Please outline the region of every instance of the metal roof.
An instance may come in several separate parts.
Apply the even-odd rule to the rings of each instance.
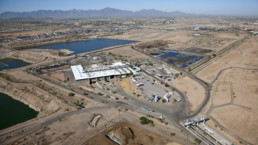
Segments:
[[[76,81],[77,80],[90,79],[104,77],[110,76],[121,75],[129,74],[131,72],[135,73],[136,72],[129,67],[129,66],[124,64],[120,62],[116,63],[114,63],[114,64],[110,66],[98,67],[92,68],[88,68],[84,69],[81,65],[71,66],[72,71],[74,75]]]
[[[80,80],[89,78],[88,77],[88,75],[83,71],[83,67],[81,65],[77,65],[75,66],[71,66],[71,68],[75,78],[75,80]]]

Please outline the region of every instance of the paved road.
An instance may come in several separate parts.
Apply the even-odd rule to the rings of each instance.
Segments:
[[[129,103],[125,103],[118,101],[117,102],[111,101],[102,96],[100,96],[96,94],[91,92],[87,92],[91,99],[95,100],[99,102],[105,103],[112,106],[121,106],[130,110],[145,114],[150,114],[150,112],[144,111],[139,108],[144,107],[145,107],[151,110],[155,110],[156,112],[161,114],[166,117],[166,119],[169,123],[173,123],[175,125],[183,131],[184,130],[187,134],[187,130],[178,123],[180,120],[184,120],[184,119],[196,116],[203,108],[208,102],[210,98],[210,90],[211,88],[210,84],[206,82],[186,71],[184,69],[178,68],[170,64],[163,62],[152,57],[147,55],[148,57],[150,57],[161,63],[169,66],[181,72],[185,75],[191,78],[197,82],[202,86],[204,87],[205,91],[205,98],[204,100],[197,110],[197,111],[190,115],[187,114],[186,108],[186,104],[182,103],[177,103],[171,107],[166,107],[154,104],[152,104],[144,100],[140,100],[136,98],[133,96],[127,94],[122,91],[121,87],[116,88],[120,94],[127,97],[128,98],[133,102]],[[83,110],[65,113],[54,117],[39,125],[28,132],[10,139],[10,140],[5,141],[4,144],[7,144],[32,133],[39,129],[56,121],[57,120],[62,118],[66,116],[72,115],[77,113],[91,111],[86,109],[87,110]],[[48,81],[57,85],[83,95],[85,91],[81,90],[78,88],[74,88],[68,85],[63,84],[47,79],[47,81]],[[183,93],[179,90],[176,88],[173,89],[182,97],[183,102],[185,101],[185,97]],[[217,76],[214,81],[217,79],[222,72],[220,72]],[[137,51],[145,55],[146,55],[140,51],[136,49],[135,50]],[[153,78],[155,76],[149,75]],[[93,109],[98,109],[96,108],[90,108]],[[36,75],[38,76],[36,77],[42,77],[40,76]],[[42,78],[44,79],[46,80],[46,78]],[[119,86],[121,85],[116,85]]]
[[[250,35],[247,35],[247,36],[223,48],[216,53],[216,57],[214,57],[209,60],[209,58],[208,57],[204,58],[200,61],[199,61],[188,67],[188,68],[190,67],[191,68],[195,68],[191,71],[193,74],[197,74],[200,71],[205,68],[209,65],[213,63],[213,61],[215,61],[219,59],[223,56],[230,52],[231,52],[231,50],[236,48],[242,44],[243,43],[247,41],[250,37]],[[209,61],[205,63],[204,63],[205,61]]]
[[[193,117],[200,113],[201,111],[205,106],[208,102],[210,98],[210,84],[206,82],[194,75],[188,72],[182,68],[179,68],[171,64],[169,64],[160,60],[157,59],[152,56],[150,56],[142,52],[137,49],[133,48],[135,50],[140,53],[153,59],[156,61],[160,62],[160,63],[171,67],[178,71],[183,73],[185,75],[196,81],[198,83],[205,89],[205,97],[202,103],[197,109],[195,112],[189,115],[184,116],[186,117],[181,118],[182,120]],[[186,97],[184,96],[182,92],[181,94],[179,90],[175,88],[180,94],[184,99]]]
[[[212,86],[215,82],[224,71],[231,69],[238,69],[249,70],[258,71],[258,69],[254,68],[250,68],[238,67],[227,67],[229,68],[225,68],[221,70],[220,71],[216,76],[214,80],[213,80],[211,84]]]
[[[225,68],[219,71],[219,72],[214,79],[211,84],[211,88],[212,88],[214,83],[216,82],[223,72],[231,69],[238,69],[247,70],[258,71],[258,69],[254,68],[250,68],[236,67],[227,67],[229,68]],[[215,118],[210,117],[216,124],[226,132],[233,136],[237,139],[241,141],[245,144],[251,144],[251,143],[234,134],[228,130],[224,126],[220,125],[220,123],[214,119]],[[246,107],[246,106],[239,105],[233,103],[233,98],[231,95],[231,101],[228,103],[223,104],[215,106],[211,106],[207,113],[208,114],[210,114],[212,110],[220,107],[224,107],[228,105],[237,105],[237,106],[242,107],[246,109],[251,109],[250,107]],[[231,93],[232,95],[232,92]]]

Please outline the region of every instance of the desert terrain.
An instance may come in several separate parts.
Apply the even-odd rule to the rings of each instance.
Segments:
[[[217,125],[212,127],[220,132],[220,128],[225,132],[226,132],[234,137],[241,142],[249,144],[255,144],[257,141],[257,129],[258,125],[256,119],[257,121],[257,105],[255,100],[257,99],[257,82],[258,76],[257,61],[257,50],[258,42],[256,37],[252,38],[241,46],[233,50],[201,71],[196,75],[208,82],[212,83],[211,99],[209,104],[206,108],[207,113],[215,120]]]
[[[125,29],[118,32],[111,29],[119,24],[114,20],[98,20],[93,19],[84,25],[85,20],[69,20],[69,26],[60,25],[57,30],[52,27],[32,30],[18,33],[15,28],[9,28],[8,31],[0,34],[2,41],[0,48],[1,53],[0,58],[13,58],[22,60],[32,64],[19,68],[0,71],[0,91],[38,111],[39,115],[35,118],[0,131],[0,142],[7,144],[83,144],[88,145],[99,144],[116,145],[108,136],[112,134],[124,144],[146,144],[161,145],[195,144],[197,138],[204,139],[189,131],[183,124],[197,116],[201,118],[205,116],[210,117],[206,124],[231,142],[237,144],[257,144],[257,121],[258,71],[257,56],[258,38],[245,31],[236,29],[230,25],[233,21],[225,19],[199,18],[177,18],[169,20],[170,24],[163,24],[164,19],[132,19],[132,25],[136,21],[141,23],[141,27],[130,27],[128,20],[118,19],[120,25],[124,25]],[[120,40],[131,40],[136,42],[124,45],[113,46],[93,51],[71,55],[60,55],[59,50],[43,49],[33,49],[33,47],[61,42],[88,40],[92,38],[106,38]],[[81,65],[85,68],[104,67],[118,62],[129,63],[135,71],[138,67],[141,71],[137,74],[128,74],[123,78],[99,78],[94,82],[76,82],[70,66]],[[201,60],[186,67],[181,67],[156,58],[170,51],[181,53],[185,56],[189,55],[198,56]],[[154,125],[142,125],[139,118],[143,116],[154,121]],[[241,42],[243,38],[247,38],[245,42],[241,43],[237,47],[233,47],[224,53],[218,54],[237,41]],[[102,115],[95,127],[89,125],[97,113]],[[158,102],[151,100],[152,94],[160,93]],[[166,94],[171,94],[169,103],[164,98]],[[109,23],[113,26],[108,29],[103,23]],[[178,55],[180,63],[188,63],[182,59]],[[189,69],[198,66],[197,71]],[[94,23],[100,23],[98,27],[94,27]],[[138,76],[139,82],[133,82]],[[141,88],[140,83],[145,84]],[[191,51],[192,47],[196,51]]]

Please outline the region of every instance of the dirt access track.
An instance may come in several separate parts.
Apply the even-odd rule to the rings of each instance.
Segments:
[[[12,97],[16,97],[25,103],[35,107],[35,109],[40,111],[39,117],[14,126],[0,132],[0,143],[27,144],[83,144],[92,137],[104,131],[109,127],[120,121],[120,119],[125,119],[130,121],[139,125],[139,116],[133,114],[136,112],[130,112],[134,115],[129,115],[123,112],[119,112],[117,108],[108,107],[108,110],[105,106],[101,107],[102,103],[96,102],[79,94],[76,94],[72,97],[67,96],[71,91],[26,72],[25,69],[32,66],[24,67],[1,72],[2,76],[0,78],[0,91],[6,93]],[[154,138],[156,143],[165,144],[163,143],[178,144],[170,140],[175,140],[183,144],[189,144],[184,142],[185,138],[178,130],[174,131],[170,127],[163,124],[163,128],[157,127],[158,125],[151,127],[153,134],[149,131],[144,131],[141,127],[137,129],[143,132],[149,133],[150,138],[148,137],[145,141],[149,144],[148,140]],[[98,114],[96,113],[103,114],[103,116],[98,123],[97,127],[93,128],[88,125],[88,123],[91,119],[93,114]],[[88,108],[77,111],[74,103],[72,103],[77,101],[84,102],[83,104]],[[176,132],[176,137],[171,137],[170,132]],[[138,138],[142,138],[141,134],[137,134]],[[51,77],[59,78],[59,75]],[[158,135],[154,134],[159,131]],[[147,125],[147,129],[151,129]],[[190,142],[194,142],[192,138]],[[166,136],[166,138],[162,137]]]
[[[257,84],[258,76],[258,37],[252,37],[246,42],[244,44],[233,50],[221,58],[215,61],[207,67],[199,72],[197,76],[206,81],[212,84],[212,88],[211,93],[211,97],[210,101],[204,110],[209,115],[210,115],[213,122],[210,124],[212,128],[224,135],[230,139],[236,144],[242,143],[247,144],[253,144],[257,143],[258,125],[257,121],[258,119],[258,101],[257,103],[258,95],[258,88]]]
[[[96,106],[85,109],[63,113],[58,113],[41,119],[37,123],[34,121],[22,123],[28,127],[20,129],[19,130],[19,126],[13,127],[14,131],[10,134],[4,135],[0,134],[0,141],[5,144],[5,140],[8,139],[8,136],[12,136],[16,134],[20,138],[10,143],[15,144],[80,144],[91,145],[95,144],[106,145],[116,145],[110,139],[105,136],[109,133],[114,133],[118,137],[122,139],[124,143],[131,144],[158,145],[162,145],[166,144],[169,145],[192,144],[193,140],[192,138],[190,142],[185,142],[185,137],[178,132],[168,129],[165,125],[158,122],[154,120],[156,125],[154,126],[147,125],[147,126],[140,125],[139,118],[140,114],[134,112],[128,111],[123,111],[119,112],[117,108],[113,108],[106,105],[97,104]],[[102,114],[103,116],[98,122],[97,126],[93,127],[88,124],[91,120],[94,114]],[[176,137],[171,137],[169,133],[174,132],[176,133]],[[39,124],[39,127],[35,127],[35,124]],[[27,134],[31,129],[31,133]]]
[[[112,127],[111,129],[100,134],[94,137],[88,141],[85,145],[97,145],[95,144],[104,145],[118,145],[107,137],[109,135],[113,135],[121,139],[122,144],[131,145],[139,144],[154,145],[163,145],[169,142],[168,140],[158,136],[152,133],[137,127],[136,126],[125,122],[121,122]]]
[[[189,113],[194,112],[199,106],[202,102],[205,97],[205,93],[204,89],[200,84],[196,82],[192,79],[187,76],[182,76],[181,74],[178,78],[174,79],[171,80],[173,81],[168,81],[167,83],[172,86],[177,88],[187,96],[187,100],[189,109]],[[127,60],[129,61],[136,60],[140,62],[147,59],[153,59],[148,56],[137,51],[133,49],[129,46],[123,46],[120,48],[115,49],[108,51],[105,52],[108,54],[110,52],[117,55],[122,56]],[[154,61],[156,61],[155,58]]]

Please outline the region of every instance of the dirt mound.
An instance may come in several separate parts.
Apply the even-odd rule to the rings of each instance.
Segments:
[[[131,124],[124,122],[117,124],[110,129],[92,138],[85,143],[85,145],[94,145],[98,144],[105,145],[119,145],[117,144],[126,145],[163,145],[169,142],[165,139],[152,133],[145,130],[141,128],[139,128]]]

